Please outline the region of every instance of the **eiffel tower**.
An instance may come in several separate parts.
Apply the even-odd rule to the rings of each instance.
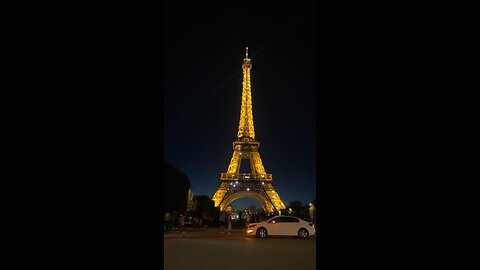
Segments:
[[[221,183],[212,198],[216,207],[220,207],[220,211],[224,211],[229,204],[235,200],[246,197],[255,199],[260,203],[265,211],[270,212],[279,211],[286,208],[283,202],[278,194],[275,190],[272,183],[272,174],[266,174],[258,149],[260,144],[255,138],[253,119],[250,74],[252,67],[251,59],[248,58],[248,46],[246,49],[246,57],[242,62],[243,75],[242,94],[241,109],[239,126],[237,138],[233,143],[233,155],[226,173],[221,173]],[[241,159],[249,159],[250,163],[251,173],[240,173]]]

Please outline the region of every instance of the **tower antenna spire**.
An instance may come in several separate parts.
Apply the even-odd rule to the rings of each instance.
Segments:
[[[248,45],[246,48],[246,59],[248,59]]]

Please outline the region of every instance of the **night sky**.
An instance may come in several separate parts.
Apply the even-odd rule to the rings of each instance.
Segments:
[[[296,200],[307,203],[316,197],[316,60],[315,9],[313,1],[292,1],[279,3],[274,1],[224,1],[223,6],[203,1],[185,3],[181,1],[167,1],[165,8],[164,117],[164,159],[188,175],[194,194],[212,196],[220,182],[220,173],[226,172],[233,152],[232,143],[236,138],[239,123],[242,83],[242,61],[245,56],[245,47],[248,46],[253,65],[251,73],[253,111],[256,139],[261,142],[259,151],[267,173],[273,174],[273,185],[285,203]],[[232,203],[234,207],[242,209],[251,205],[260,206],[252,199],[240,199]]]

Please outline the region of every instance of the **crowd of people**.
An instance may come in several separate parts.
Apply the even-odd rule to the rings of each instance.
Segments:
[[[173,211],[172,213],[168,212],[164,214],[164,231],[167,232],[175,229],[178,231],[184,231],[187,225],[190,225],[192,228],[192,230],[206,230],[210,222],[210,218],[208,216],[206,212],[198,213],[197,214],[191,213],[180,213],[177,211]]]
[[[193,230],[206,230],[210,226],[220,227],[221,234],[233,226],[237,228],[240,227],[247,227],[249,223],[262,221],[264,216],[252,213],[239,213],[237,214],[225,211],[217,212],[215,216],[210,216],[207,212],[193,213],[192,212],[186,213],[180,213],[177,211],[173,211],[164,213],[164,231],[167,232],[174,230],[181,232],[185,231],[186,227],[189,227]]]

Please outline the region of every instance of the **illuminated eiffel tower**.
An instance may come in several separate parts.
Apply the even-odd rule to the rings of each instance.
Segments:
[[[260,144],[255,138],[253,119],[250,74],[252,67],[251,59],[248,58],[248,46],[246,49],[246,57],[243,61],[242,67],[243,71],[243,80],[241,109],[239,127],[237,138],[233,143],[233,155],[226,173],[221,173],[221,183],[212,198],[216,207],[220,207],[220,211],[224,211],[229,204],[235,200],[246,197],[255,199],[261,204],[265,211],[270,212],[279,211],[286,208],[283,202],[278,194],[275,190],[272,183],[272,174],[266,174],[258,149]],[[240,173],[241,159],[250,159],[251,173]]]

